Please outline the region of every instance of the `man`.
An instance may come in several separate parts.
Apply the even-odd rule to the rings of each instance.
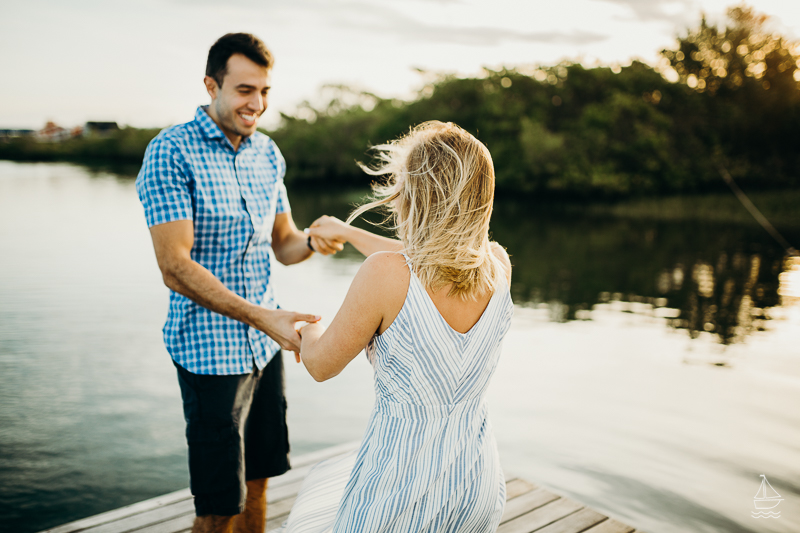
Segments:
[[[279,262],[288,265],[303,261],[315,251],[327,254],[341,250],[342,244],[303,234],[293,223],[283,178],[286,164],[273,140],[256,131],[257,120],[266,109],[273,58],[264,44],[251,34],[225,34],[210,48],[204,81],[212,104],[198,108],[193,121],[163,130],[148,147],[136,184],[153,240],[157,261],[166,285],[171,289],[169,311],[164,330],[164,341],[176,367],[184,405],[191,485],[196,511],[194,532],[263,532],[265,524],[267,479],[289,470],[281,348],[298,352],[300,343],[295,323],[317,321],[321,317],[277,309],[270,280],[270,248]]]

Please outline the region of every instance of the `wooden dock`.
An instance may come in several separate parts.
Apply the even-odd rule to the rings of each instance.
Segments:
[[[641,531],[606,516],[571,499],[555,494],[528,481],[507,475],[507,503],[498,533],[642,533]],[[189,533],[194,519],[194,510],[192,497],[188,488],[46,530],[42,533]],[[268,504],[267,531],[279,527],[286,518],[304,479],[313,465],[322,460],[352,451],[358,443],[348,443],[297,457],[292,459],[293,469],[281,476],[270,480],[267,494]]]

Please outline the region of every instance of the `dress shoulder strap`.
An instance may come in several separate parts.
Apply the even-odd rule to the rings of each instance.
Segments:
[[[414,274],[414,271],[410,259],[406,253],[402,252],[401,252],[409,269],[412,274]]]

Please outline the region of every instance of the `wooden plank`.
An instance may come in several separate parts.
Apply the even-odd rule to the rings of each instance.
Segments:
[[[536,530],[537,533],[577,533],[582,532],[586,529],[609,518],[589,508],[584,508],[576,512],[541,529]]]
[[[292,459],[292,464],[295,468],[319,462],[320,461],[326,459],[352,451],[360,445],[360,441],[352,441],[339,445],[333,446],[298,456],[296,459]]]
[[[560,498],[559,496],[549,492],[542,488],[525,493],[513,499],[507,501],[501,521],[502,524],[547,504]]]
[[[265,530],[266,533],[269,533],[281,526],[288,516],[286,515],[282,516],[268,519],[266,523]]]
[[[178,517],[155,524],[136,530],[136,533],[177,533],[175,532],[191,529],[194,522],[195,516],[193,512],[191,514]]]
[[[76,533],[131,517],[185,500],[192,500],[191,491],[187,488],[180,490],[99,514],[48,529],[40,533]],[[295,490],[294,486],[306,476],[313,465],[322,460],[353,451],[360,443],[358,442],[350,442],[334,446],[299,456],[292,461],[294,468],[282,476],[271,479],[268,488],[268,501],[278,501],[292,495],[292,491],[297,492],[299,484]],[[103,531],[126,531],[122,528],[108,528]],[[287,490],[286,485],[293,485]]]
[[[289,513],[273,516],[269,516],[266,523],[265,532],[269,532],[276,528],[280,527],[287,518]],[[294,500],[291,501],[294,502]]]
[[[611,518],[596,525],[589,529],[583,533],[633,533],[634,528]]]
[[[529,533],[550,524],[583,508],[582,505],[566,498],[558,498],[558,499],[528,513],[522,515],[503,524],[498,528],[497,533]]]
[[[192,504],[186,514],[180,515],[167,516],[158,521],[151,521],[145,524],[146,528],[140,523],[135,523],[129,520],[125,520],[125,527],[122,531],[136,531],[136,533],[178,533],[185,530],[190,530],[194,521],[194,505]],[[280,526],[289,514],[294,504],[295,498],[288,498],[267,507],[267,511],[268,515],[267,520],[273,520],[278,524],[274,527]],[[95,533],[94,528],[90,533]]]
[[[117,520],[148,510],[164,505],[191,498],[191,495],[188,488],[186,488],[147,500],[116,509],[72,522],[46,530],[40,533],[76,533],[98,525]]]
[[[84,529],[88,533],[121,533],[147,526],[155,525],[161,522],[181,517],[186,514],[194,514],[194,505],[190,496],[183,500],[169,504],[162,505],[153,509],[147,509],[126,517]],[[282,476],[277,477],[270,481],[268,489],[268,501],[274,505],[281,501],[296,494],[300,487],[305,476],[313,465],[291,470]]]
[[[194,504],[192,499],[187,499],[175,503],[149,510],[127,517],[124,519],[112,521],[86,530],[86,533],[121,533],[160,523],[169,520],[187,515],[194,515]]]
[[[296,496],[282,501],[274,505],[268,507],[268,513],[265,531],[269,531],[272,529],[279,527],[288,516],[296,500]]]
[[[296,494],[295,496],[282,500],[273,504],[268,504],[267,515],[267,519],[271,519],[274,518],[288,515],[292,508],[296,499]]]
[[[309,471],[313,468],[314,464],[312,464],[294,468],[293,468],[280,476],[269,478],[268,485],[268,490],[303,479],[308,475]]]
[[[190,530],[194,520],[194,513],[189,514],[191,515],[179,517],[146,527],[147,528],[137,529],[134,533],[182,533]],[[280,526],[288,515],[296,498],[289,498],[272,505],[268,505],[268,509],[267,526],[266,531]],[[273,526],[269,525],[272,523],[276,524]]]
[[[281,526],[283,522],[287,517],[294,503],[296,498],[289,498],[268,506],[268,514],[265,531],[269,532],[271,530]],[[175,531],[172,533],[190,533],[191,529],[190,527],[183,530]],[[182,524],[178,523],[178,527]]]
[[[185,499],[177,502],[141,512],[137,514],[87,529],[85,533],[122,533],[135,530],[147,526],[153,526],[162,522],[182,517],[184,515],[194,513],[193,499]],[[302,483],[303,479],[295,475],[295,481],[289,478],[290,483],[278,484],[278,487],[274,487],[272,481],[268,490],[268,498],[270,514],[279,512],[286,506],[285,502],[287,498],[291,497],[290,501],[294,502],[294,496]],[[305,475],[309,469],[300,469],[299,473]],[[274,480],[285,481],[282,476]],[[289,511],[291,506],[290,502]]]
[[[529,492],[537,488],[536,485],[521,479],[514,479],[506,483],[506,497],[507,501],[515,498],[522,494]]]
[[[267,518],[265,530],[268,532],[273,529],[279,527],[288,516],[296,500],[296,497],[292,497],[268,506],[267,514]]]
[[[525,480],[507,475],[506,489],[507,503],[498,533],[579,533],[644,533],[603,515],[572,500],[560,496]],[[194,520],[193,500],[188,488],[47,530],[40,533],[189,533]],[[317,462],[353,451],[358,446],[359,442],[350,442],[299,456],[292,461],[294,468],[285,474],[270,480],[267,495],[268,502],[267,531],[279,527],[289,514],[305,478]]]
[[[269,504],[297,495],[304,480],[302,479],[276,488],[270,491],[268,489],[267,500]]]

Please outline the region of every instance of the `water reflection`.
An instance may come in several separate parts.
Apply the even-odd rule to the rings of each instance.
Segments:
[[[763,330],[770,317],[770,309],[798,298],[800,264],[796,258],[789,258],[759,227],[703,222],[648,221],[584,216],[573,209],[554,208],[511,199],[501,199],[496,202],[492,225],[493,238],[507,247],[515,267],[512,291],[517,304],[541,309],[550,321],[590,320],[596,306],[664,318],[669,326],[685,330],[694,339],[707,332],[724,344],[741,342],[754,331]],[[308,225],[318,213],[324,212],[343,217],[360,196],[352,193],[346,197],[291,191],[296,221]],[[798,228],[789,228],[786,236],[792,241],[798,241]]]
[[[778,305],[776,268],[780,268],[781,258],[770,258],[769,262],[765,262],[759,253],[749,254],[738,252],[729,257],[723,250],[714,264],[700,260],[692,266],[690,281],[685,289],[676,291],[675,298],[681,302],[680,315],[669,321],[675,327],[687,329],[693,339],[704,331],[717,334],[724,345],[740,341],[753,331],[763,329],[763,322],[769,318],[765,309]]]
[[[779,287],[778,292],[780,296],[782,305],[787,307],[800,304],[800,257],[795,256],[791,257],[787,257],[784,266],[783,270],[779,275]]]

